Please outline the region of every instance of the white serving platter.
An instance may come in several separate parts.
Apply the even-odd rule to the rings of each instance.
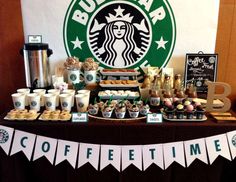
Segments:
[[[183,119],[177,119],[175,115],[173,119],[166,118],[168,117],[163,113],[163,118],[168,121],[177,122],[202,122],[207,120],[207,117],[204,115],[202,119],[197,119],[194,115],[193,119],[187,119],[187,118],[185,115]]]
[[[136,71],[134,72],[117,72],[119,71],[115,72],[116,71],[112,72],[107,72],[109,71],[103,72],[105,71],[101,70],[100,73],[105,76],[136,76],[140,74],[141,73]]]

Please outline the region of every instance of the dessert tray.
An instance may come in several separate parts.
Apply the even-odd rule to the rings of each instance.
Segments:
[[[127,116],[127,118],[125,115],[125,118],[121,119],[114,117],[116,116],[112,116],[109,118],[105,118],[101,116],[103,115],[94,115],[88,114],[89,118],[92,118],[97,120],[95,121],[110,122],[117,122],[121,123],[134,122],[142,122],[146,121],[146,116],[142,116],[140,115],[139,117],[135,118],[131,118]]]
[[[140,97],[140,96],[139,92],[133,91],[127,91],[119,90],[121,91],[111,90],[104,90],[106,91],[101,91],[98,93],[98,97],[102,99],[110,99],[112,95],[113,100],[114,99],[120,100],[125,98],[128,99],[135,99],[139,97]]]
[[[65,119],[63,119],[59,118],[59,117],[54,119],[50,118],[46,119],[43,118],[41,114],[39,118],[38,119],[38,120],[45,121],[69,121],[71,118],[71,113],[70,116]]]
[[[59,110],[57,114],[55,114],[55,110],[53,113],[53,111],[50,112],[49,110],[46,118],[45,115],[44,117],[45,113],[42,113],[39,118],[39,120],[44,121],[69,121],[71,118],[71,114],[69,113],[63,113],[63,110],[62,112],[60,111]],[[54,112],[55,115],[53,116],[52,116]],[[63,117],[61,116],[62,114],[63,116]]]
[[[132,80],[101,80],[99,85],[102,87],[107,88],[113,87],[120,88],[132,88],[140,86],[138,85],[140,84],[136,81]]]
[[[166,115],[167,114],[163,113],[163,118],[168,121],[177,122],[202,122],[207,120],[207,117],[204,115],[202,119],[197,119],[195,115],[192,119],[188,119],[185,115],[183,118],[184,119],[177,119],[177,118],[175,115],[173,119],[169,119]]]
[[[29,121],[36,120],[40,114],[41,113],[36,113],[38,114],[34,114],[34,116],[29,118],[26,117],[20,118],[15,117],[17,118],[10,118],[7,116],[4,117],[5,120],[10,120],[11,121],[15,120],[20,121],[26,120]]]
[[[140,74],[138,71],[129,69],[104,69],[100,71],[102,75],[107,76],[113,75],[118,76],[136,76]]]

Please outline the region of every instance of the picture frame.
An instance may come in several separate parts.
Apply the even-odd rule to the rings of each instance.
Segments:
[[[196,54],[192,53],[186,54],[185,66],[184,81],[184,87],[186,88],[188,84],[189,84],[193,83],[196,87],[198,92],[206,93],[207,92],[207,88],[206,81],[210,81],[215,82],[217,77],[218,56],[218,54],[205,54],[202,52],[200,52]]]

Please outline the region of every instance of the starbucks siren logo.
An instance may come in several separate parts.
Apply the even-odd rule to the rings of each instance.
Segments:
[[[15,105],[17,108],[21,106],[21,104],[18,100],[17,102],[16,100]]]
[[[74,81],[78,78],[77,77],[75,74],[71,74],[70,77],[71,80]]]
[[[31,101],[31,106],[35,107],[37,104],[37,102],[35,101]]]
[[[81,108],[85,107],[84,106],[84,104],[82,103],[78,103],[78,107]]]
[[[136,1],[131,1],[125,0],[121,1],[103,0],[88,1],[82,0],[73,0],[67,11],[64,24],[64,40],[65,46],[68,56],[75,56],[83,60],[88,57],[95,57],[97,61],[99,61],[101,67],[110,68],[138,68],[142,73],[142,69],[148,66],[153,66],[164,67],[168,62],[172,54],[175,45],[176,33],[176,29],[175,22],[172,10],[167,0],[160,0],[146,1],[142,0]]]
[[[92,81],[93,79],[93,75],[89,74],[86,76],[86,78],[88,81]]]
[[[231,141],[235,148],[236,146],[236,135],[234,135],[231,140]]]
[[[9,135],[7,131],[3,129],[0,129],[0,143],[6,143],[8,141],[9,137]]]
[[[51,107],[52,106],[52,102],[48,101],[47,100],[46,105],[47,107]]]
[[[64,107],[68,107],[68,103],[67,102],[63,102],[62,105]]]

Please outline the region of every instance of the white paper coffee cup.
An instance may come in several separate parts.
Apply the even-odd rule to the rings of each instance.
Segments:
[[[40,100],[41,96],[39,94],[35,93],[31,93],[27,95],[29,103],[30,109],[33,110],[40,111]]]
[[[66,89],[65,91],[64,89],[62,93],[64,94],[68,94],[72,95],[72,102],[71,100],[72,104],[71,106],[74,107],[75,98],[74,100],[75,94],[75,90],[71,89]]]
[[[87,94],[77,94],[76,96],[75,94],[76,101],[77,111],[80,112],[86,112],[89,104],[89,95]]]
[[[53,111],[57,110],[56,109],[56,95],[51,93],[47,93],[49,94],[44,94],[44,102],[46,103],[44,103],[46,110]]]
[[[59,105],[59,100],[60,90],[56,89],[52,89],[48,90],[48,93],[53,94],[57,95],[56,96],[56,107],[60,106]]]
[[[90,92],[92,91],[88,90],[78,90],[77,93],[80,94],[85,94],[90,95]]]
[[[86,84],[91,84],[96,83],[96,79],[97,71],[96,70],[93,70],[89,71],[85,71],[84,74],[84,79]]]
[[[17,109],[21,110],[25,109],[25,94],[19,93],[15,93],[11,95],[12,97],[13,104],[15,109]]]
[[[46,89],[35,89],[34,88],[33,93],[36,93],[40,95],[40,106],[44,106],[44,99],[43,95],[46,93]]]
[[[21,93],[25,95],[25,106],[28,106],[29,104],[27,94],[31,93],[30,92],[30,89],[28,88],[19,88],[21,89],[17,89],[17,93]]]
[[[64,110],[66,110],[70,112],[71,111],[72,103],[72,95],[70,94],[60,94],[59,96],[61,105],[61,109]]]

